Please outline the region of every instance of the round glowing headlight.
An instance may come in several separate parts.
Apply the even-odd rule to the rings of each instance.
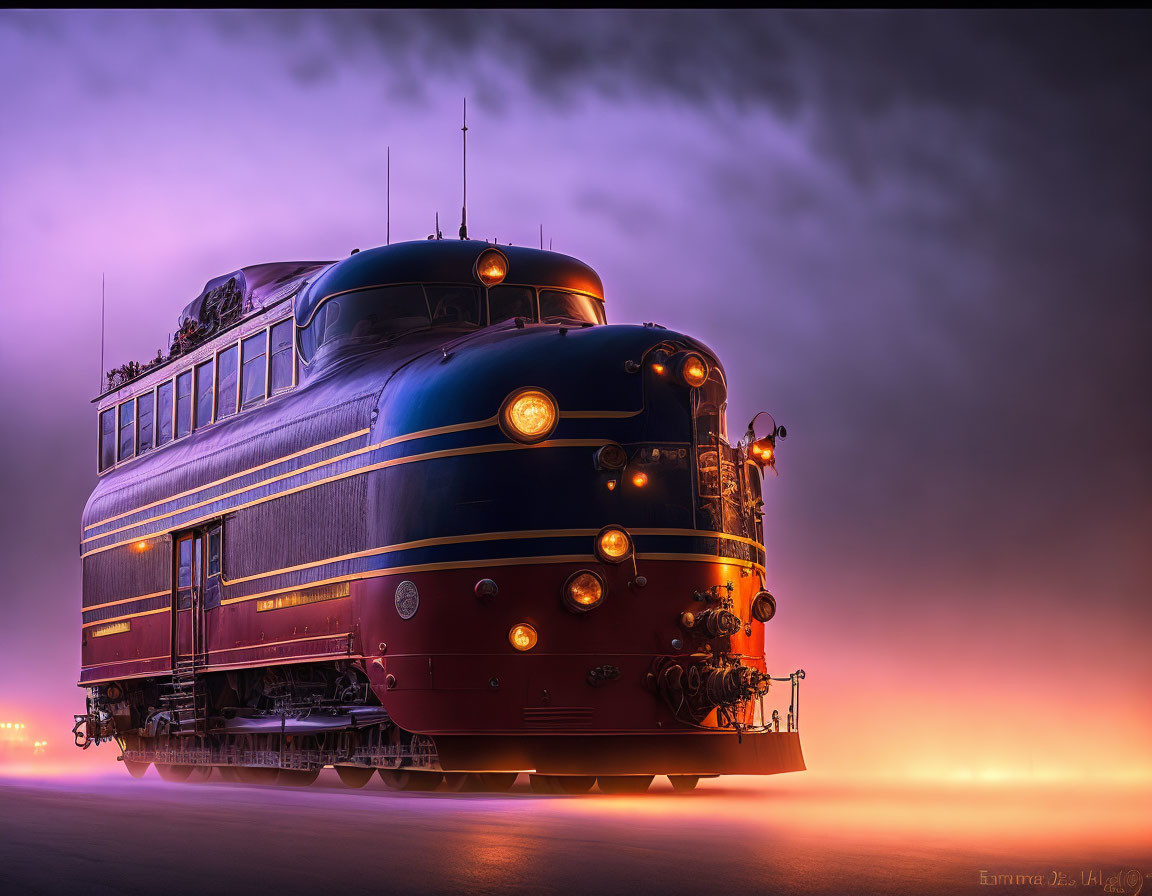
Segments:
[[[619,563],[629,558],[633,551],[633,544],[629,535],[623,529],[613,526],[603,528],[597,535],[595,545],[596,554],[602,561],[610,563]]]
[[[548,438],[556,428],[559,416],[557,405],[552,396],[542,389],[526,388],[512,393],[505,401],[500,414],[500,425],[508,436],[523,443],[535,443]]]
[[[527,623],[518,623],[511,628],[509,632],[508,639],[511,645],[518,651],[526,651],[530,650],[537,644],[538,636],[534,627]]]
[[[767,591],[761,591],[756,594],[751,603],[751,611],[752,615],[758,622],[765,623],[772,619],[776,611],[776,602],[772,594]]]
[[[679,374],[682,380],[690,387],[700,387],[707,381],[710,371],[708,365],[700,355],[691,352],[681,356],[679,363]]]
[[[750,453],[753,459],[761,466],[767,466],[772,464],[774,457],[774,446],[770,438],[765,438],[759,440],[753,441],[750,446]]]
[[[508,261],[505,255],[494,247],[485,250],[478,256],[475,266],[475,276],[487,287],[495,286],[504,280],[508,271]]]
[[[603,602],[606,589],[603,581],[600,576],[590,570],[581,570],[572,574],[566,581],[563,588],[563,596],[566,606],[574,612],[583,613],[595,608]]]

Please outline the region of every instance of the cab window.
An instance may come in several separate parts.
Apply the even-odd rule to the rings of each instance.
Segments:
[[[478,326],[480,322],[479,303],[479,288],[470,286],[425,286],[433,326]]]
[[[602,303],[591,297],[564,291],[543,289],[540,293],[540,320],[545,323],[553,323],[569,321],[603,324],[605,320]]]
[[[270,383],[269,394],[275,394],[293,386],[293,346],[292,341],[294,322],[289,318],[273,325],[270,330],[271,336]]]
[[[516,286],[499,286],[488,289],[489,325],[519,317],[535,321],[535,290],[530,287]]]

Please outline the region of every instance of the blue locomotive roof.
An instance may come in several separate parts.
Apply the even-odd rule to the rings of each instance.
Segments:
[[[298,296],[295,309],[296,321],[305,324],[321,302],[332,295],[358,289],[396,284],[419,283],[478,283],[475,272],[476,258],[493,244],[478,240],[425,240],[404,242],[358,252],[324,270]],[[503,283],[560,288],[587,294],[603,300],[603,284],[594,270],[579,260],[563,254],[522,247],[498,245],[498,249],[508,259],[508,272]]]

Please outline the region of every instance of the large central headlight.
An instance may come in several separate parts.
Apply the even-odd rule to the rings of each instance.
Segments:
[[[632,556],[633,548],[632,541],[627,532],[617,526],[608,526],[601,530],[596,537],[595,546],[596,553],[602,561],[610,563],[620,563]]]
[[[556,428],[559,416],[556,402],[548,392],[537,388],[525,388],[513,392],[505,401],[500,413],[500,423],[503,430],[509,437],[524,443],[535,443],[548,438]]]

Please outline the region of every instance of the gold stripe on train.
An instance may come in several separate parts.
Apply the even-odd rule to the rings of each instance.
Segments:
[[[484,445],[458,449],[447,449],[416,455],[409,455],[368,465],[327,477],[251,501],[233,506],[180,523],[180,528],[188,528],[205,521],[217,518],[222,513],[231,513],[335,481],[398,465],[442,458],[475,454],[563,447],[600,447],[609,439],[595,439],[551,440],[534,444],[506,443]],[[143,534],[84,552],[82,558],[113,549],[162,532]],[[189,508],[184,508],[146,522],[150,522],[186,512]],[[192,507],[223,500],[223,495]],[[125,528],[130,530],[146,524],[142,522]],[[267,480],[250,488],[256,488],[273,480]],[[87,540],[106,537],[110,533]]]

